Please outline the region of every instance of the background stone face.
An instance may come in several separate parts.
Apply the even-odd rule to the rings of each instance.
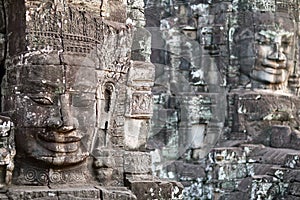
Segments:
[[[78,124],[83,124],[83,133],[91,132],[79,143],[88,154],[80,153],[68,159],[52,157],[52,166],[45,164],[34,166],[28,152],[47,157],[54,151],[63,151],[55,146],[48,147],[48,151],[34,151],[35,143],[26,154],[19,151],[23,138],[17,140],[17,151],[13,183],[23,185],[38,185],[42,187],[10,187],[7,195],[13,199],[24,198],[25,194],[32,198],[58,199],[70,195],[75,198],[114,199],[180,198],[181,184],[174,182],[166,182],[154,177],[153,172],[160,177],[181,181],[184,186],[184,199],[231,199],[298,198],[299,144],[299,61],[298,50],[299,4],[297,0],[281,1],[255,0],[251,1],[161,0],[135,1],[113,0],[91,0],[87,1],[71,0],[40,1],[36,0],[1,0],[0,5],[0,59],[2,83],[2,113],[10,116],[16,127],[16,135],[25,134],[24,141],[35,141],[30,134],[34,127],[60,126],[62,117],[52,116],[61,114],[70,121],[75,113]],[[58,185],[69,183],[92,184],[96,183],[96,187],[87,188],[88,194],[79,189],[61,189]],[[77,158],[83,159],[84,164],[74,168],[70,167]],[[60,98],[55,99],[48,96],[53,93]],[[70,144],[64,151],[76,148]],[[12,172],[13,166],[8,166],[8,173]],[[48,184],[52,193],[46,193]],[[31,96],[37,92],[40,96]],[[5,138],[3,144],[9,143]],[[41,97],[41,92],[47,93]]]
[[[152,130],[148,143],[148,148],[152,149],[153,168],[159,176],[181,181],[185,185],[184,196],[188,199],[230,199],[285,198],[299,198],[296,192],[291,192],[292,185],[279,174],[293,174],[297,168],[298,140],[299,120],[298,95],[299,82],[298,35],[295,28],[299,21],[299,1],[266,1],[262,0],[248,1],[158,1],[152,0],[145,3],[146,28],[152,33],[152,48],[151,61],[155,66],[155,79],[153,91],[154,99],[154,106],[152,122]],[[262,82],[260,78],[250,75],[253,63],[257,63],[259,46],[261,42],[258,38],[264,30],[269,30],[276,25],[294,33],[295,40],[290,47],[297,51],[289,52],[282,51],[288,60],[294,63],[288,78],[278,85],[268,81]],[[265,47],[272,49],[272,43],[264,43]]]

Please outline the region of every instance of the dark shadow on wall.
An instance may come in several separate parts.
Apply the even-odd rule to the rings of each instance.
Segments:
[[[24,0],[1,0],[0,3],[0,78],[1,84],[3,78],[5,74],[5,64],[6,58],[16,56],[22,52],[26,52],[26,35],[25,31],[26,25],[26,16],[25,18],[26,9]],[[2,92],[0,86],[0,96],[2,99]]]
[[[7,55],[7,35],[6,16],[4,0],[1,0],[0,3],[0,80],[2,83],[2,80],[5,74],[5,59]],[[1,87],[0,88],[0,99],[2,98],[2,94]]]

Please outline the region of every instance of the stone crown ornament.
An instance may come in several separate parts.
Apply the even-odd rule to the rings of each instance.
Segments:
[[[298,0],[286,0],[288,1],[282,0],[266,0],[268,1],[260,0],[249,0],[251,1],[245,0],[234,0],[232,1],[233,5],[238,5],[238,10],[242,10],[247,11],[245,10],[251,11],[270,12],[289,12],[287,13],[297,12],[298,10],[299,4]]]

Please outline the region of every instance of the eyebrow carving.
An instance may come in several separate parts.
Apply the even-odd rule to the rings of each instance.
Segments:
[[[43,91],[47,92],[50,91],[61,94],[62,93],[65,91],[65,85],[63,83],[59,82],[55,82],[48,80],[35,80],[29,79],[24,81],[23,84],[26,88],[30,87],[32,90],[33,91]]]
[[[262,30],[258,33],[263,36],[264,36],[269,39],[274,39],[276,37],[282,37],[284,36],[288,38],[293,36],[294,34],[294,33],[282,30],[278,31],[264,30]]]

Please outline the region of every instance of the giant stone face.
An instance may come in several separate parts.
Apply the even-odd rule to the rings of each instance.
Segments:
[[[236,48],[234,51],[239,61],[240,69],[241,73],[247,76],[261,85],[272,85],[278,89],[287,84],[289,76],[293,72],[295,52],[295,41],[296,29],[295,22],[286,14],[261,13],[257,12],[258,13],[252,13],[253,23],[245,24],[241,25],[241,30],[235,35],[236,41]]]
[[[20,157],[24,159],[31,159],[45,163],[48,165],[63,166],[79,163],[87,158],[91,149],[92,139],[96,125],[96,73],[94,68],[73,66],[52,65],[36,66],[24,65],[26,66],[16,66],[15,71],[11,70],[8,74],[22,74],[21,84],[13,90],[11,101],[16,100],[15,109],[12,115],[16,122],[16,141],[17,151]]]

